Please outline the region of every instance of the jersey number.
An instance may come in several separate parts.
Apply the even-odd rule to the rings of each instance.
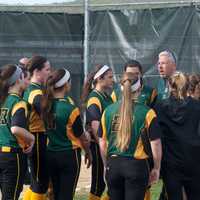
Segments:
[[[119,114],[115,114],[112,121],[112,125],[111,128],[112,132],[117,133],[119,130]]]
[[[9,109],[5,108],[0,108],[0,124],[3,125],[7,124],[8,115]]]

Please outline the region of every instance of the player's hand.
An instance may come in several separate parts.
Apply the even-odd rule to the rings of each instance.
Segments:
[[[31,153],[32,152],[32,148],[33,148],[35,142],[35,138],[29,143],[31,144],[27,145],[24,149],[23,147],[23,152],[27,154]]]
[[[151,185],[157,183],[159,179],[160,173],[160,169],[153,168],[150,173],[149,178],[149,185]]]
[[[91,142],[91,136],[89,132],[87,131],[85,131],[85,135],[88,142]]]

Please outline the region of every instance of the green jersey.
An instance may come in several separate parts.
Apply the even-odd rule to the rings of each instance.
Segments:
[[[86,116],[86,122],[87,124],[94,120],[100,121],[101,119],[102,114],[106,107],[113,103],[112,98],[108,95],[104,93],[98,91],[94,89],[89,95],[87,103]]]
[[[9,153],[9,147],[14,148],[20,148],[20,147],[15,136],[12,134],[11,130],[11,126],[19,126],[23,128],[26,128],[26,126],[28,111],[26,102],[22,101],[22,100],[18,95],[14,94],[9,94],[2,106],[1,105],[0,112],[0,147],[6,148],[6,146]],[[24,125],[22,127],[22,124],[26,124]]]
[[[45,132],[45,127],[44,122],[41,118],[41,105],[40,107],[41,100],[42,94],[43,96],[42,86],[36,83],[34,83],[32,82],[26,90],[25,90],[23,99],[30,105],[31,105],[31,109],[29,125],[29,131],[33,133],[44,132]]]
[[[74,101],[70,96],[66,95],[65,98],[68,104],[69,103],[73,105],[75,105]]]
[[[155,103],[157,97],[157,93],[156,90],[146,85],[143,85],[142,88],[141,92],[138,98],[138,101],[141,103],[146,105],[150,107],[153,107]],[[122,96],[121,90],[119,85],[116,85],[114,88],[113,93],[112,91],[111,97],[113,100],[113,102],[115,102],[121,99],[121,94]]]
[[[57,151],[70,150],[75,149],[81,147],[80,141],[79,138],[82,134],[83,133],[83,129],[81,120],[80,116],[80,112],[78,108],[70,103],[69,104],[65,98],[60,98],[58,99],[54,99],[52,105],[52,119],[50,124],[47,124],[47,132],[49,141],[47,149],[50,151]]]
[[[150,126],[156,117],[156,115],[154,111],[148,107],[140,103],[135,103],[134,108],[133,115],[132,132],[131,136],[130,143],[126,151],[122,152],[117,148],[116,143],[116,136],[118,131],[119,125],[119,117],[120,101],[119,101],[114,104],[110,105],[104,112],[101,121],[101,126],[99,132],[99,136],[103,138],[107,141],[108,145],[107,152],[108,156],[115,155],[134,157],[137,159],[144,159],[148,158],[147,154],[145,152],[141,137],[141,132],[143,128],[149,129]],[[155,136],[155,128],[151,134],[151,137],[155,139],[158,136]]]

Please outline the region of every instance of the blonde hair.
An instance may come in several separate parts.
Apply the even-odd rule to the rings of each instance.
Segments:
[[[182,100],[186,98],[187,97],[187,93],[189,84],[187,76],[184,73],[180,72],[176,72],[169,78],[170,94],[173,96],[177,99],[181,100],[182,98]]]
[[[123,75],[121,82],[122,88],[123,86],[122,99],[120,109],[119,123],[119,127],[117,132],[116,143],[116,147],[122,152],[128,149],[130,142],[132,131],[133,115],[134,105],[133,96],[134,96],[131,90],[131,85],[138,80],[138,76],[132,73],[127,73],[126,71]]]
[[[198,74],[190,74],[192,75],[188,75],[189,86],[188,91],[188,92],[191,97],[194,93],[197,88],[199,91],[200,82],[200,78]]]

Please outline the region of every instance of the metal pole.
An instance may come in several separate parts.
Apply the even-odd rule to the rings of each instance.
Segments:
[[[89,13],[88,4],[89,0],[84,0],[84,82],[87,78],[88,73],[88,69],[89,61],[88,63],[89,51]],[[86,136],[90,136],[89,135],[85,129],[86,119],[86,114],[87,113],[83,112],[83,120],[84,128]]]
[[[89,11],[88,6],[89,0],[84,0],[84,80],[86,80],[88,72],[88,67],[89,63],[88,59],[89,55]]]

